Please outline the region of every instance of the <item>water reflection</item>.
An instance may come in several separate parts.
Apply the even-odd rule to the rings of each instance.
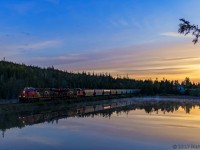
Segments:
[[[61,119],[71,117],[92,117],[97,116],[110,118],[113,113],[119,115],[123,112],[128,115],[130,111],[138,110],[145,111],[145,113],[149,114],[153,113],[158,114],[165,114],[170,112],[172,113],[179,110],[184,110],[186,114],[189,114],[192,108],[200,107],[200,102],[197,100],[189,100],[191,101],[185,100],[152,100],[130,99],[121,99],[123,100],[118,100],[100,101],[83,103],[69,104],[53,104],[49,103],[36,107],[37,105],[33,104],[29,105],[22,105],[17,108],[18,111],[13,111],[11,114],[6,111],[0,111],[0,129],[2,132],[2,136],[4,136],[6,130],[15,127],[22,128],[28,125],[32,125],[44,122],[50,122],[50,123],[54,122],[58,123],[58,120]],[[6,109],[5,107],[2,109]]]

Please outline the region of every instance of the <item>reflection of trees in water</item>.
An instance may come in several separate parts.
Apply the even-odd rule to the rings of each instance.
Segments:
[[[119,116],[122,112],[127,114],[131,111],[135,111],[136,109],[143,110],[148,114],[155,112],[158,114],[159,112],[164,113],[172,113],[180,108],[184,109],[186,113],[190,113],[190,110],[196,106],[200,106],[200,101],[188,101],[184,100],[174,101],[151,101],[137,100],[129,101],[109,101],[102,103],[82,103],[74,105],[68,106],[70,105],[63,106],[63,104],[59,104],[51,106],[45,105],[42,109],[41,107],[37,108],[34,104],[32,109],[28,109],[32,111],[21,111],[10,113],[0,113],[0,128],[4,137],[4,131],[11,128],[16,127],[21,128],[27,125],[32,125],[44,122],[54,123],[58,123],[58,120],[61,119],[71,117],[93,117],[97,116],[110,118],[114,112]],[[26,110],[25,107],[27,106],[21,106],[20,110]]]

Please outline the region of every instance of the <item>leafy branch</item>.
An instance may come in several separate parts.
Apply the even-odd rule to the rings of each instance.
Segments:
[[[178,32],[181,34],[188,35],[186,34],[192,33],[193,37],[194,35],[195,37],[192,42],[195,44],[198,42],[198,38],[200,37],[200,28],[199,30],[198,25],[191,25],[189,21],[187,21],[184,19],[180,19],[181,23],[179,24],[179,28]]]

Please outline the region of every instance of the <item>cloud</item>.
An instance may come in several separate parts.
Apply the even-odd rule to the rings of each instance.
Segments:
[[[26,63],[40,66],[48,67],[53,65],[54,67],[57,66],[64,66],[62,65],[66,66],[67,64],[68,68],[69,66],[73,66],[73,64],[80,64],[85,61],[89,59],[88,58],[83,56],[79,54],[75,54],[75,53],[73,54],[65,54],[58,56],[51,57],[47,56],[41,57],[32,57],[32,58],[28,60],[24,59],[24,61],[26,61]],[[68,69],[67,67],[63,68],[59,68],[64,70]]]
[[[57,40],[51,39],[53,40],[46,40],[42,41],[34,42],[29,43],[29,42],[21,44],[16,44],[16,41],[15,43],[9,42],[11,43],[5,42],[6,43],[1,43],[0,52],[3,57],[9,58],[20,57],[24,57],[24,54],[28,52],[32,52],[40,50],[47,50],[47,49],[59,47],[61,44],[62,46],[62,40]],[[19,41],[19,43],[23,43],[21,42]]]
[[[48,41],[44,41],[36,43],[35,43],[28,45],[24,45],[25,50],[26,49],[31,49],[29,48],[36,49],[40,49],[49,48],[57,46],[61,44],[61,41],[57,40],[46,40]]]
[[[35,50],[39,50],[49,48],[53,48],[62,44],[62,41],[60,40],[45,40],[47,41],[43,41],[32,43],[28,43],[21,45],[23,44],[18,45],[14,45],[10,46],[9,50],[10,49],[16,49],[14,50],[18,49],[24,51],[22,52],[26,51]]]
[[[195,72],[195,70],[190,68],[184,67],[174,67],[176,68],[170,67],[164,67],[154,68],[152,65],[152,68],[144,69],[123,70],[119,70],[119,72],[132,74],[136,74],[138,75],[147,73],[148,74],[164,75],[177,75],[184,74],[189,72],[192,73],[190,72]]]
[[[184,60],[189,60],[196,59],[200,59],[200,57],[175,57],[171,58],[166,58],[163,60],[167,61],[171,61]]]
[[[126,27],[130,26],[130,24],[125,18],[122,18],[118,19],[110,19],[110,24],[115,27]]]
[[[159,34],[162,36],[173,37],[177,38],[175,37],[180,38],[180,37],[183,38],[192,38],[192,36],[193,35],[189,34],[186,36],[185,36],[182,34],[181,34],[174,32],[166,32]]]

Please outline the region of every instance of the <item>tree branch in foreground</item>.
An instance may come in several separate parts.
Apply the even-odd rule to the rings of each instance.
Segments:
[[[200,37],[200,28],[199,30],[198,25],[191,25],[189,21],[187,21],[184,19],[180,19],[181,23],[180,22],[178,32],[181,34],[188,35],[186,34],[192,33],[193,37],[194,35],[195,37],[192,42],[195,44],[198,42],[198,38]]]

